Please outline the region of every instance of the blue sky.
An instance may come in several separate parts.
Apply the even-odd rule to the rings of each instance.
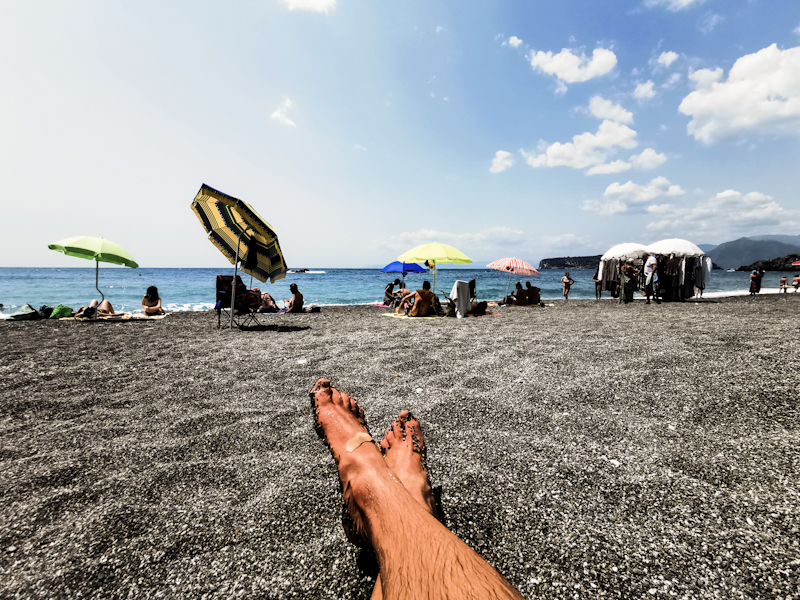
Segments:
[[[202,182],[249,202],[276,228],[290,267],[354,267],[386,263],[421,242],[438,241],[456,246],[478,263],[512,255],[533,262],[545,257],[601,253],[615,243],[682,237],[697,243],[718,243],[746,235],[800,232],[800,143],[800,3],[738,0],[523,1],[457,2],[318,0],[256,0],[237,2],[0,2],[0,178],[3,184],[0,266],[84,266],[79,260],[48,251],[47,244],[72,235],[98,235],[119,243],[146,267],[225,267],[228,263],[206,239],[189,206]]]

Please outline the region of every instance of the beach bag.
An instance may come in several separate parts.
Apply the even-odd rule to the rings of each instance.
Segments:
[[[29,304],[25,304],[15,313],[8,317],[9,320],[31,320],[40,318],[40,314]]]
[[[49,318],[53,310],[53,306],[42,305],[39,309],[40,316],[44,318]]]
[[[49,319],[56,319],[64,317],[68,317],[72,316],[72,309],[62,304],[58,304],[57,306],[53,308],[50,314]]]

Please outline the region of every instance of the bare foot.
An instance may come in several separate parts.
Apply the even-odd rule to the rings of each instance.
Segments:
[[[402,411],[398,417],[386,431],[380,445],[381,449],[384,453],[387,466],[397,476],[414,499],[418,502],[432,515],[438,518],[436,506],[425,465],[425,447],[420,424],[409,411]]]
[[[362,408],[344,392],[340,392],[331,386],[329,380],[321,379],[316,382],[310,394],[315,411],[317,431],[330,448],[338,468],[344,501],[353,523],[344,522],[345,532],[349,540],[356,545],[365,546],[369,545],[362,515],[357,496],[360,496],[359,481],[365,473],[388,472],[388,468],[376,444],[372,439],[367,428]]]

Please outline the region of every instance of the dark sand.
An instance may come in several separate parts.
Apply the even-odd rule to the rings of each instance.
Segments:
[[[332,457],[313,429],[308,390],[323,375],[360,400],[376,439],[401,409],[410,408],[422,421],[433,485],[439,487],[447,524],[530,598],[646,597],[797,598],[800,543],[798,400],[800,294],[656,306],[573,300],[542,309],[503,308],[501,316],[463,320],[408,321],[380,317],[385,309],[365,307],[323,308],[323,313],[278,317],[279,330],[217,333],[214,313],[175,314],[153,323],[0,322],[2,414],[0,467],[0,598],[146,598],[163,597],[368,598],[375,576],[374,563],[347,543],[341,527],[339,486]]]

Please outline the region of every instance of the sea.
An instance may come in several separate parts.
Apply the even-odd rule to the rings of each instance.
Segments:
[[[116,311],[141,312],[141,300],[147,286],[157,286],[164,308],[168,311],[205,311],[214,308],[215,276],[219,274],[233,274],[233,269],[177,268],[137,268],[104,267],[99,270],[99,287]],[[0,268],[0,318],[6,317],[27,303],[37,309],[44,305],[54,306],[60,303],[75,309],[101,297],[95,288],[95,268]],[[279,303],[290,298],[289,285],[295,282],[304,296],[306,304],[327,305],[348,305],[376,303],[382,300],[384,286],[401,275],[380,273],[378,269],[339,269],[309,268],[307,272],[290,272],[283,280],[265,284],[244,275],[243,280],[249,288],[255,286],[270,293]],[[450,292],[455,281],[475,279],[478,299],[499,300],[505,296],[509,280],[508,274],[488,269],[455,269],[439,268],[436,274],[435,289]],[[707,284],[705,295],[721,295],[745,293],[749,286],[749,272],[713,271]],[[564,271],[544,270],[534,277],[511,277],[510,284],[512,290],[516,281],[529,281],[540,289],[543,301],[562,298],[561,278]],[[570,298],[594,299],[594,270],[570,270],[575,283],[570,293]],[[406,288],[413,290],[421,287],[424,280],[434,281],[432,273],[408,274],[405,279]],[[790,282],[796,273],[767,272],[763,281],[763,288],[777,288],[781,276],[786,275]]]

